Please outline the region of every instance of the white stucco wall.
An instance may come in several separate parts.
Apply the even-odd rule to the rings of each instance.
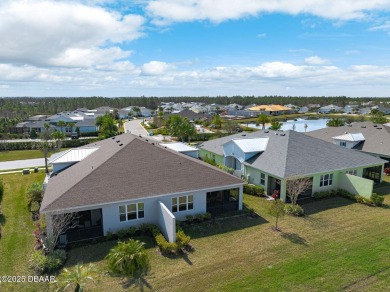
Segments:
[[[176,240],[176,222],[175,217],[167,207],[160,201],[158,202],[159,208],[158,225],[161,231],[169,242],[175,242]]]

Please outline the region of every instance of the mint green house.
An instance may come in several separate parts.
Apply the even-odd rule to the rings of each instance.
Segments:
[[[300,198],[310,197],[316,192],[337,189],[344,189],[353,194],[357,194],[369,197],[372,193],[374,184],[382,181],[383,166],[386,161],[367,154],[349,149],[294,131],[281,132],[265,130],[246,134],[241,133],[205,142],[199,145],[201,158],[209,157],[214,159],[217,163],[233,168],[236,176],[244,178],[250,183],[264,187],[265,191],[268,195],[279,193],[282,200],[286,200],[286,181],[296,178],[305,177],[310,178],[312,185],[305,193],[301,194]]]

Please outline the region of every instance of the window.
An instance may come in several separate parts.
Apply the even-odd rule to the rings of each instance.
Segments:
[[[265,174],[264,173],[260,173],[260,184],[264,186],[265,186]]]
[[[177,212],[191,210],[193,209],[193,195],[187,195],[189,196],[184,196],[176,197],[172,198],[172,212]]]
[[[356,169],[354,170],[350,170],[346,171],[346,175],[347,174],[355,175],[356,177],[357,173],[357,170]]]
[[[346,147],[346,141],[340,141],[340,146],[345,147]]]
[[[326,175],[321,175],[320,180],[320,187],[327,186],[331,186],[333,182],[333,174],[324,174]]]
[[[120,222],[128,221],[137,219],[144,218],[144,203],[134,203],[136,204],[131,204],[119,206],[119,216]]]

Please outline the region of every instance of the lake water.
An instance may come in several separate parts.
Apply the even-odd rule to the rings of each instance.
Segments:
[[[305,132],[305,130],[304,125],[307,124],[308,128],[307,126],[306,132],[308,132],[328,127],[326,125],[326,124],[329,119],[308,120],[302,119],[297,119],[296,121],[292,120],[288,120],[287,122],[283,122],[283,124],[281,128],[281,130],[286,131],[291,130],[293,129],[293,125],[295,125],[295,131],[300,132]],[[256,124],[248,124],[248,126],[253,128],[262,129],[262,125],[256,126]],[[270,126],[266,127],[267,128]]]

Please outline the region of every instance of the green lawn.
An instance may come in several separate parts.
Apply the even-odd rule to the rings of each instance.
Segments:
[[[273,220],[267,213],[268,203],[265,199],[244,195],[244,203],[255,209],[260,216],[255,218],[245,216],[207,222],[184,228],[187,234],[191,235],[195,251],[185,256],[169,258],[160,255],[152,239],[146,236],[137,238],[146,242],[147,251],[151,259],[152,269],[146,280],[153,290],[160,291],[333,291],[341,290],[352,291],[386,291],[390,289],[390,209],[365,206],[343,198],[332,198],[303,205],[307,215],[302,218],[286,216],[280,222],[281,232],[272,231]],[[32,247],[31,220],[23,202],[22,189],[31,183],[34,176],[7,175],[2,178],[8,183],[7,192],[3,201],[3,207],[8,214],[5,226],[6,233],[4,238],[0,240],[0,255],[8,254],[1,258],[0,273],[14,273],[33,274],[27,268],[27,260]],[[89,285],[91,291],[121,291],[127,288],[137,290],[126,278],[113,277],[108,274],[104,257],[117,242],[113,240],[72,249],[68,255],[67,267],[72,266],[78,262],[95,263],[102,275],[98,285]],[[29,285],[29,291],[37,291],[43,286]],[[386,196],[385,203],[390,206],[390,191]],[[17,186],[9,193],[9,182]]]
[[[4,216],[1,217],[2,232],[2,236],[0,240],[0,275],[22,276],[35,275],[28,267],[28,260],[33,250],[34,244],[34,238],[33,233],[34,227],[31,215],[26,206],[27,202],[25,194],[26,189],[35,181],[43,181],[45,174],[42,173],[28,175],[14,174],[1,175],[0,178],[4,181],[5,191],[4,196],[1,204]],[[27,289],[27,284],[7,284],[1,283],[0,290],[5,291],[11,290],[18,291],[23,291]],[[38,284],[29,287],[38,289],[43,286]],[[3,286],[7,290],[2,290]]]
[[[42,151],[38,150],[13,150],[11,151],[0,151],[0,162],[10,161],[17,160],[33,159],[38,158],[42,158],[44,157]],[[50,153],[49,151],[49,156],[55,152],[57,151],[51,151]],[[61,148],[61,151],[68,149],[69,148]]]

